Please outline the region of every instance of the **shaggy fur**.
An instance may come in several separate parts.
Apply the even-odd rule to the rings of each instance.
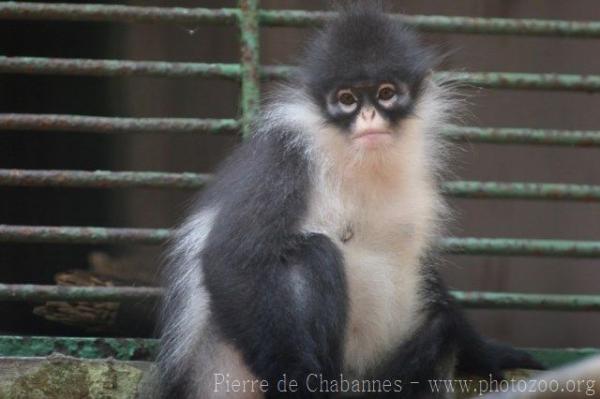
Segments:
[[[433,59],[412,32],[374,7],[354,6],[330,23],[307,49],[297,76],[277,91],[258,122],[253,137],[238,148],[217,172],[215,181],[202,195],[195,209],[174,240],[169,268],[159,363],[163,398],[328,398],[335,394],[313,390],[311,375],[329,381],[339,379],[404,381],[401,392],[362,392],[379,397],[430,398],[426,379],[450,377],[456,364],[460,369],[499,377],[503,367],[538,366],[528,355],[484,339],[474,332],[450,298],[428,258],[446,209],[437,187],[437,175],[444,159],[444,144],[438,135],[454,109],[447,88],[429,79]],[[229,392],[217,375],[244,381],[264,380],[269,387],[265,393],[254,385],[242,393]],[[362,123],[386,130],[385,145],[362,141],[354,136]],[[337,93],[350,86],[357,97],[354,112],[340,112]],[[390,107],[376,100],[381,82],[388,82],[399,90]],[[282,381],[298,381],[298,392],[282,392]]]

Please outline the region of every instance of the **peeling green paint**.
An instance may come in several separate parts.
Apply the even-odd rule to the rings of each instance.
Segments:
[[[239,22],[241,49],[241,102],[242,124],[242,134],[246,139],[251,133],[252,122],[256,119],[259,110],[260,90],[259,61],[259,37],[258,14],[258,0],[239,0],[240,14]]]
[[[52,356],[46,359],[0,359],[0,366],[5,367],[12,364],[12,369],[10,374],[0,372],[0,398],[12,399],[133,399],[139,396],[141,388],[140,383],[148,366],[138,367],[130,363],[116,362],[112,360],[98,361],[85,361],[59,356]]]
[[[0,72],[7,73],[46,74],[61,74],[91,76],[148,76],[170,78],[218,78],[235,80],[242,79],[242,110],[247,109],[253,112],[258,105],[257,101],[259,93],[259,77],[265,79],[284,79],[290,77],[295,67],[287,65],[275,65],[259,66],[258,41],[257,30],[241,30],[242,52],[241,64],[211,63],[188,63],[166,62],[76,59],[52,59],[37,57],[12,57],[0,56]],[[440,82],[450,82],[461,85],[465,88],[475,87],[501,89],[581,91],[592,93],[600,91],[600,75],[586,75],[547,73],[483,72],[436,72],[433,77]],[[242,13],[241,22],[248,25],[248,28],[256,27],[252,11]]]
[[[0,185],[6,186],[47,187],[124,188],[188,189],[197,189],[201,188],[212,179],[212,175],[191,173],[133,172],[93,171],[43,170],[0,169]],[[462,198],[493,199],[524,199],[547,200],[600,201],[600,186],[567,184],[545,183],[457,181],[442,182],[442,192],[449,196]]]
[[[52,114],[8,114],[0,114],[0,130],[35,130],[40,131],[49,130],[54,131],[87,132],[113,134],[126,133],[143,133],[147,134],[174,133],[182,134],[207,132],[213,134],[237,130],[240,126],[239,122],[233,119],[208,119],[186,118],[129,118]]]
[[[110,358],[121,360],[149,360],[153,358],[158,344],[157,340],[152,339],[128,338],[71,337],[20,336],[0,336],[0,356],[25,357],[34,357],[47,356],[55,353],[87,359]]]
[[[97,359],[112,358],[124,361],[128,360],[153,361],[159,342],[155,339],[132,339],[65,337],[34,337],[0,336],[0,357],[41,357],[48,356],[53,353],[59,353],[86,359]],[[600,348],[525,348],[548,368],[556,367],[594,355],[600,354]]]
[[[0,19],[57,20],[96,21],[138,23],[153,23],[193,25],[202,24],[236,24],[240,10],[229,8],[218,8],[148,7],[119,5],[81,4],[42,4],[18,1],[0,3]],[[560,37],[595,38],[600,37],[600,23],[596,21],[577,21],[503,18],[490,18],[432,15],[396,16],[400,21],[423,31],[436,32],[507,35],[555,36]],[[259,10],[259,24],[266,26],[294,26],[299,27],[321,25],[332,13],[326,12],[297,10]]]

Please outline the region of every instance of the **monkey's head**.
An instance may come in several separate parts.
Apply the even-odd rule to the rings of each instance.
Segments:
[[[403,120],[411,116],[424,88],[433,60],[431,53],[419,43],[415,34],[399,21],[384,13],[378,5],[370,1],[365,4],[357,3],[344,10],[325,27],[308,47],[300,66],[300,76],[311,98],[316,104],[327,124],[336,127],[339,134],[347,136],[349,141],[363,148],[382,148],[397,138],[401,133],[400,127]]]

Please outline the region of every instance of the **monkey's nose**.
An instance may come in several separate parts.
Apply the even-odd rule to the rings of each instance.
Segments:
[[[366,121],[371,121],[374,119],[375,115],[375,109],[368,109],[370,110],[365,110],[361,112],[361,117]]]

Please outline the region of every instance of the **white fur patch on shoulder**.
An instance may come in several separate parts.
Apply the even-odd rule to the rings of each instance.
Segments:
[[[166,301],[180,304],[176,314],[166,315],[166,319],[170,321],[171,325],[165,326],[162,347],[170,349],[169,353],[161,352],[161,360],[174,369],[185,368],[190,366],[187,361],[197,345],[202,336],[202,332],[207,326],[210,314],[208,294],[204,286],[200,255],[203,249],[205,241],[209,234],[218,210],[213,208],[204,210],[193,216],[180,227],[176,234],[175,245],[169,255],[171,261],[168,266],[174,269],[167,272],[170,277],[170,287]]]

